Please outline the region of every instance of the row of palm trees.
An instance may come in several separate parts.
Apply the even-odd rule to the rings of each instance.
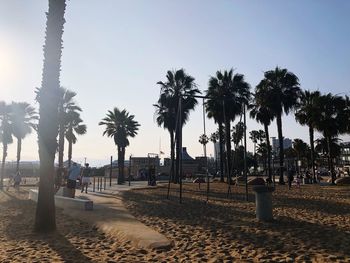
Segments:
[[[3,149],[2,154],[1,175],[0,184],[0,188],[4,187],[3,186],[3,180],[5,176],[5,164],[7,155],[8,145],[13,142],[13,137],[15,137],[17,141],[17,150],[16,171],[18,171],[21,157],[22,141],[27,135],[31,133],[33,129],[36,129],[36,121],[38,118],[34,108],[29,103],[25,102],[12,102],[10,105],[3,101],[0,101],[0,141],[2,144]]]
[[[0,100],[0,141],[3,147],[2,158],[1,173],[0,186],[3,186],[3,179],[5,175],[5,164],[7,155],[8,145],[13,142],[13,137],[15,137],[17,141],[17,152],[16,171],[19,171],[19,166],[21,158],[22,140],[34,130],[36,131],[38,126],[38,115],[34,107],[26,102],[12,102],[10,105]],[[59,90],[59,104],[58,115],[59,123],[58,156],[58,164],[61,169],[63,166],[64,144],[65,138],[68,143],[68,166],[70,166],[72,155],[72,145],[76,143],[77,139],[76,135],[82,135],[86,133],[86,125],[81,122],[83,122],[80,116],[81,108],[77,106],[74,100],[76,93],[61,87]],[[40,101],[40,90],[36,89],[36,100]]]
[[[231,135],[231,123],[243,114],[246,106],[250,112],[250,117],[263,125],[264,131],[252,135],[254,144],[264,136],[265,138],[264,149],[259,150],[266,153],[267,158],[268,174],[271,180],[271,148],[269,138],[269,126],[276,119],[279,144],[279,183],[284,185],[284,156],[283,137],[282,116],[294,111],[296,120],[301,124],[309,126],[311,154],[311,164],[314,177],[315,175],[314,152],[314,130],[321,132],[328,143],[328,162],[329,170],[334,174],[332,155],[332,150],[330,146],[331,141],[340,134],[349,133],[350,106],[349,98],[331,94],[322,95],[319,91],[303,91],[300,87],[299,79],[295,74],[285,69],[277,67],[265,72],[264,77],[252,93],[249,85],[242,74],[234,74],[233,70],[217,71],[215,75],[209,78],[208,88],[205,92],[207,116],[213,119],[218,126],[218,132],[211,137],[212,141],[219,141],[221,181],[225,181],[223,171],[226,171],[227,182],[231,182],[233,167],[231,152],[231,144],[233,140],[237,149],[237,144],[242,138],[242,127],[241,119],[235,127],[232,140]],[[175,176],[172,181],[176,182],[179,174],[178,169],[179,165],[175,163],[180,153],[180,149],[177,149],[175,159],[175,150],[177,129],[181,129],[184,124],[188,121],[190,112],[194,109],[198,102],[196,98],[200,93],[192,76],[186,74],[184,69],[168,71],[165,82],[158,82],[161,88],[160,96],[155,106],[156,110],[155,114],[157,124],[168,130],[170,135],[172,167],[177,168],[170,173]],[[182,105],[181,122],[177,123],[178,110],[180,100]],[[223,145],[225,145],[225,154]]]

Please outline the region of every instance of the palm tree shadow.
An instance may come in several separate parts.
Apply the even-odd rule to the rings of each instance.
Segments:
[[[326,254],[334,254],[349,255],[348,248],[350,241],[348,232],[338,228],[317,221],[311,222],[300,220],[291,216],[281,216],[275,215],[275,220],[268,223],[260,223],[255,221],[255,212],[250,208],[244,207],[226,206],[221,203],[213,202],[204,207],[202,198],[183,198],[183,204],[179,204],[174,195],[168,200],[164,198],[164,193],[160,192],[156,192],[151,195],[142,192],[134,191],[124,193],[126,199],[136,203],[137,205],[132,205],[134,215],[145,216],[153,219],[151,221],[147,220],[145,223],[152,227],[159,228],[158,225],[159,220],[168,222],[168,220],[178,222],[182,225],[193,227],[199,227],[215,236],[218,231],[225,234],[227,240],[237,240],[245,244],[254,244],[271,252],[278,251],[284,253],[291,253],[289,246],[292,244],[298,244],[303,247]],[[283,237],[288,243],[286,244],[276,243],[275,240]],[[160,229],[164,234],[168,233],[167,229]],[[181,227],[176,231],[183,231]],[[334,240],[341,240],[341,242],[334,242]],[[242,231],[239,229],[250,229]]]
[[[10,193],[4,191],[6,195],[11,198],[1,204],[5,207],[12,208],[17,212],[10,215],[10,217],[6,220],[10,223],[5,228],[4,234],[7,238],[17,242],[24,241],[33,242],[40,247],[44,244],[47,244],[51,249],[55,251],[60,258],[65,262],[91,262],[90,258],[87,257],[80,251],[66,238],[64,234],[60,233],[59,230],[49,234],[41,234],[35,233],[28,228],[28,225],[33,227],[34,223],[33,202],[29,200],[23,200]]]

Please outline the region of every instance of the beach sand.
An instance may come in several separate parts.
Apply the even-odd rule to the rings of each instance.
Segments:
[[[233,187],[231,199],[226,198],[227,185],[214,182],[211,186],[210,200],[207,204],[203,185],[200,191],[196,184],[184,185],[183,205],[178,203],[178,186],[172,185],[170,200],[166,199],[167,188],[163,187],[151,189],[129,191],[123,193],[123,199],[130,212],[145,224],[158,231],[175,242],[175,246],[168,250],[145,250],[134,247],[129,241],[116,237],[107,236],[90,225],[70,218],[57,209],[57,232],[49,235],[41,235],[33,233],[32,228],[34,223],[35,203],[28,200],[26,190],[16,194],[12,188],[9,192],[0,192],[0,262],[350,262],[350,187],[323,187],[311,185],[304,186],[300,189],[294,188],[289,192],[286,186],[280,187],[273,193],[274,213],[275,221],[268,223],[258,223],[255,218],[254,194],[249,190],[249,202],[244,201],[244,187]]]

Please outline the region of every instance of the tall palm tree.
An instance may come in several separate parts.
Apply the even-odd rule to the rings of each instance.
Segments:
[[[65,123],[66,129],[65,136],[68,142],[68,165],[69,169],[71,166],[72,154],[72,150],[73,144],[77,143],[77,139],[76,135],[82,135],[86,134],[87,130],[87,129],[86,125],[82,123],[84,121],[80,118],[80,114],[73,109],[73,110],[67,112],[65,118]]]
[[[267,96],[266,98],[265,96],[266,92],[264,91],[264,87],[260,86],[256,88],[256,90],[253,102],[249,105],[250,113],[250,117],[254,119],[258,122],[264,125],[264,132],[266,145],[267,149],[266,148],[267,156],[268,176],[271,181],[272,176],[271,171],[271,149],[269,137],[269,127],[274,118],[274,115],[272,111],[266,105]],[[263,86],[263,83],[258,84]]]
[[[13,102],[11,105],[12,110],[11,119],[12,132],[14,136],[17,140],[17,159],[16,170],[19,171],[19,165],[21,157],[22,140],[29,134],[32,132],[32,129],[37,129],[36,121],[38,118],[35,109],[29,103],[25,102]]]
[[[171,105],[173,101],[169,99],[167,100],[166,96],[163,94],[161,94],[157,104],[152,105],[156,108],[156,110],[155,115],[158,126],[162,126],[169,131],[170,139],[170,146],[171,166],[170,175],[172,179],[173,183],[175,180],[175,162],[175,127],[176,123],[175,122],[176,118],[175,105]]]
[[[220,181],[224,183],[224,148],[224,127],[223,122],[224,124],[223,107],[223,90],[219,88],[217,81],[214,77],[209,80],[209,86],[207,91],[206,89],[206,95],[208,98],[206,102],[206,107],[207,117],[214,119],[214,122],[218,124],[218,136],[219,145],[220,167]]]
[[[63,27],[65,22],[64,16],[66,5],[66,0],[48,0],[49,5],[47,14],[46,33],[44,48],[44,60],[41,89],[38,97],[40,106],[39,113],[38,137],[39,145],[40,173],[40,177],[38,198],[35,221],[35,230],[41,232],[49,232],[56,229],[54,194],[54,160],[57,147],[57,143],[56,139],[58,134],[58,113],[60,78]]]
[[[184,124],[188,121],[190,112],[194,109],[198,102],[194,96],[200,93],[193,77],[187,74],[184,69],[168,71],[166,77],[167,80],[164,82],[160,81],[156,83],[161,86],[160,96],[156,105],[156,113],[160,118],[157,119],[158,125],[163,125],[163,127],[169,130],[170,136],[175,132],[177,136],[176,143],[176,165],[175,182],[179,181],[179,159],[181,152],[180,145],[178,142],[178,135]],[[180,98],[181,100],[181,118],[180,123],[176,123],[177,116],[179,108],[178,109]],[[171,148],[172,167],[174,163],[174,144],[171,144]]]
[[[113,138],[116,145],[118,149],[118,167],[119,171],[118,180],[118,184],[124,183],[124,169],[125,149],[129,144],[128,136],[134,138],[137,134],[138,128],[141,125],[136,121],[134,120],[135,116],[130,114],[124,109],[120,111],[116,106],[112,111],[108,111],[107,115],[98,125],[105,125],[105,130],[102,134]]]
[[[277,67],[273,70],[267,71],[264,74],[264,78],[257,87],[256,92],[258,93],[262,92],[265,93],[265,98],[269,98],[265,101],[267,105],[273,113],[276,118],[278,132],[279,146],[279,153],[280,173],[279,184],[285,184],[283,175],[284,159],[283,137],[282,126],[282,117],[283,113],[287,114],[293,109],[297,106],[300,95],[300,90],[298,77],[293,73],[287,70]]]
[[[58,152],[58,164],[59,168],[63,168],[64,148],[64,141],[65,135],[67,138],[66,132],[68,132],[67,128],[69,123],[68,123],[74,116],[75,115],[70,112],[77,112],[77,113],[82,111],[80,107],[75,104],[74,98],[77,94],[74,92],[69,90],[62,87],[60,89],[60,97],[59,106],[58,110],[59,114],[58,118],[59,122],[59,129]],[[69,163],[70,165],[70,160]]]
[[[328,168],[331,173],[332,177],[332,184],[335,180],[335,174],[333,161],[332,154],[332,150],[331,145],[332,139],[336,138],[340,134],[347,133],[348,118],[346,112],[346,100],[339,96],[328,93],[328,94],[320,96],[319,101],[319,117],[315,123],[315,127],[318,131],[322,133],[327,142],[327,146]]]
[[[3,180],[5,176],[5,163],[7,155],[8,144],[10,144],[13,142],[12,135],[12,126],[10,121],[11,111],[11,106],[2,101],[0,101],[0,122],[1,120],[0,127],[0,143],[1,141],[3,147],[2,158],[1,172],[0,183],[0,189],[4,188],[3,187]]]
[[[207,92],[209,97],[208,102],[214,105],[208,105],[209,109],[208,110],[209,113],[211,106],[213,111],[219,110],[220,102],[221,101],[222,110],[221,112],[223,121],[225,126],[226,144],[226,151],[227,175],[228,183],[231,183],[231,166],[232,162],[231,157],[231,136],[230,130],[231,126],[230,123],[235,120],[235,118],[241,114],[244,106],[247,105],[250,99],[250,86],[244,79],[244,75],[240,74],[233,74],[233,69],[223,72],[217,71],[215,77],[211,77],[209,81],[209,86]],[[217,105],[212,100],[218,101]]]
[[[320,91],[310,91],[306,90],[301,92],[300,104],[299,104],[297,109],[295,115],[296,120],[302,125],[307,125],[309,129],[309,139],[311,152],[311,161],[312,173],[314,182],[316,182],[315,163],[314,158],[315,160],[314,136],[314,132],[315,126],[319,118],[319,103],[318,101],[321,95]]]

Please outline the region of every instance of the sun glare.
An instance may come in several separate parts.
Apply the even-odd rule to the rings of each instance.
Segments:
[[[17,59],[16,58],[16,54],[14,49],[8,45],[3,44],[5,43],[0,43],[0,73],[1,71],[0,78],[0,88],[2,93],[3,93],[10,88],[10,85],[16,77],[16,63]]]

